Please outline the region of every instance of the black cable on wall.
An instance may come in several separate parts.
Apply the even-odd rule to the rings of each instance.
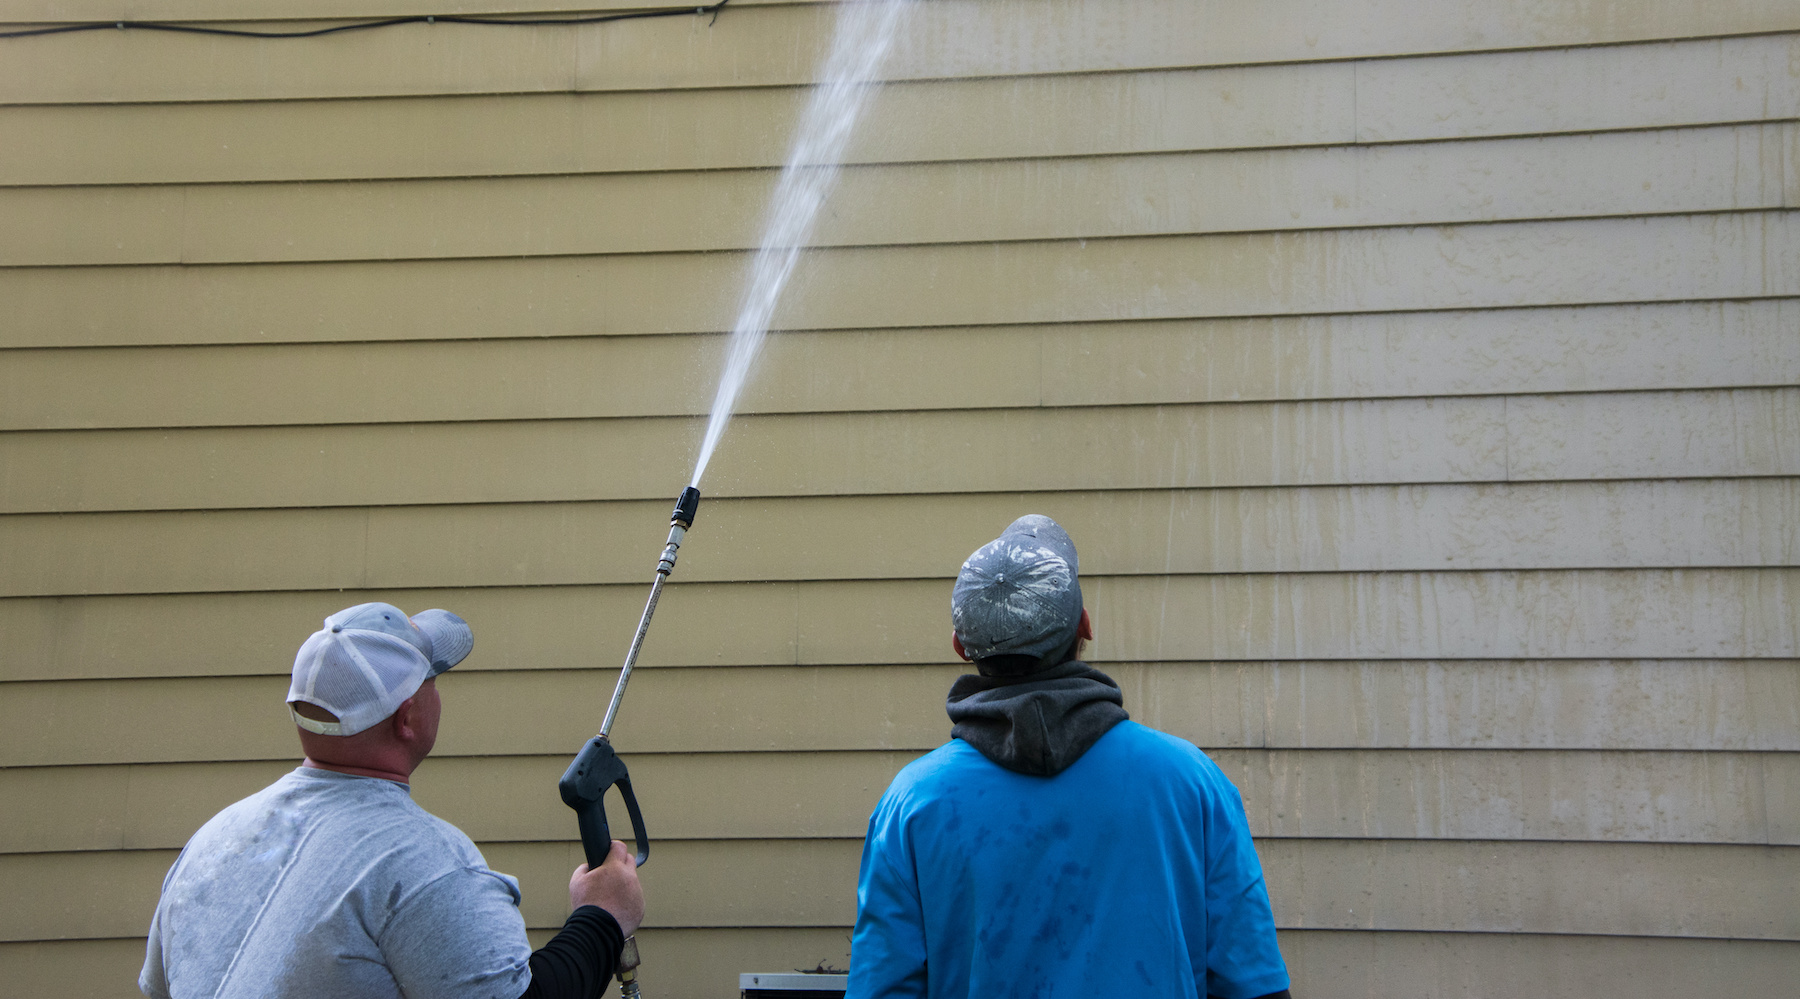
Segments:
[[[495,26],[582,25],[624,20],[685,15],[717,14],[730,0],[719,0],[706,5],[562,18],[498,18],[458,15],[416,15],[347,23],[316,29],[296,31],[259,31],[162,22],[130,21],[89,22],[1,32],[0,38],[15,38],[100,30],[136,29],[247,38],[283,39],[308,38],[344,32],[364,30],[416,23],[442,23]]]

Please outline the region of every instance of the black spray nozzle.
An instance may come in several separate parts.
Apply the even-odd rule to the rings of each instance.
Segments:
[[[700,492],[696,486],[688,486],[683,490],[678,499],[671,517],[671,524],[687,529],[691,527],[697,515],[697,509],[700,499]]]

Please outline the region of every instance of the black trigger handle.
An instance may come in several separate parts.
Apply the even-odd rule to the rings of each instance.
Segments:
[[[609,855],[612,838],[605,810],[604,797],[608,788],[618,787],[629,814],[637,850],[635,863],[640,866],[648,861],[649,843],[640,809],[633,790],[627,768],[604,736],[596,736],[584,744],[559,781],[558,788],[563,801],[576,812],[585,855],[590,870],[598,868]]]

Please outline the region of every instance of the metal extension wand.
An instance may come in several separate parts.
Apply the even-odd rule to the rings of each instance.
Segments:
[[[648,861],[649,841],[627,769],[612,748],[609,736],[663,587],[676,562],[679,547],[697,515],[700,492],[694,485],[682,490],[672,515],[668,539],[657,566],[650,595],[633,637],[618,680],[598,734],[584,745],[559,781],[558,789],[563,801],[576,812],[588,868],[598,868],[609,854],[612,839],[605,812],[604,794],[616,785],[627,808],[637,849],[635,863],[640,866]],[[622,999],[640,999],[636,970],[639,963],[635,937],[626,939],[617,969]]]
[[[661,590],[676,562],[679,547],[696,516],[700,493],[696,486],[687,486],[680,495],[671,518],[670,534],[658,563],[650,594],[627,653],[621,673],[599,731],[599,738],[608,738],[660,596]]]

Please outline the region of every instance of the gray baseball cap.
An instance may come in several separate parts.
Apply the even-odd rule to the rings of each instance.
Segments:
[[[403,611],[387,603],[365,603],[337,612],[324,620],[324,627],[306,640],[296,656],[288,698],[291,716],[299,727],[323,735],[349,736],[367,729],[387,718],[427,680],[453,667],[472,651],[472,631],[463,618],[442,609],[427,610],[409,618]],[[300,715],[291,708],[295,702],[311,703],[339,717],[337,722],[318,721]]]
[[[1033,514],[1018,518],[994,541],[978,549],[964,562],[953,589],[951,607],[954,631],[969,656],[977,660],[998,656],[1046,657],[1073,646],[1083,607],[1076,550],[1067,533],[1049,517]]]

